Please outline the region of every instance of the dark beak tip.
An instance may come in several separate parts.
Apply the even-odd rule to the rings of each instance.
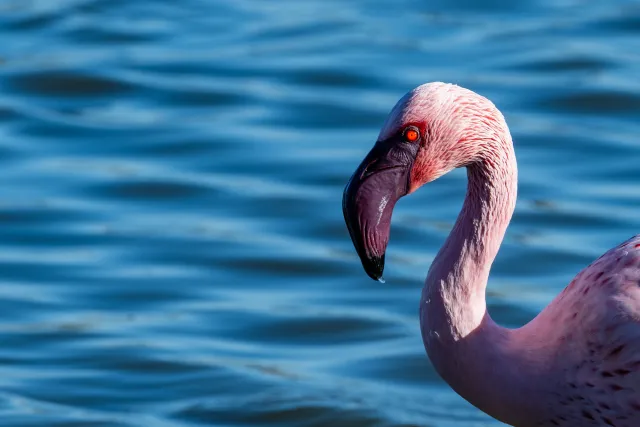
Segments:
[[[383,256],[376,256],[364,258],[362,260],[364,269],[368,276],[372,279],[376,281],[383,281],[382,277],[384,268],[385,260],[384,254]]]

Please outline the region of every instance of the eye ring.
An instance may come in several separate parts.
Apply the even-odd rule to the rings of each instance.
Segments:
[[[402,134],[404,141],[410,143],[414,143],[420,139],[420,133],[419,129],[414,126],[407,126],[409,127],[405,128]]]

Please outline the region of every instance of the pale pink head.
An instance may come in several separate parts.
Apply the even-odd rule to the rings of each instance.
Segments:
[[[491,161],[492,142],[509,136],[508,130],[502,115],[489,100],[471,91],[455,85],[436,82],[419,86],[402,97],[391,111],[374,146],[357,169],[345,189],[343,197],[343,214],[353,242],[368,275],[374,279],[380,279],[384,268],[384,258],[389,236],[390,225],[393,208],[398,199],[455,168],[483,161]]]

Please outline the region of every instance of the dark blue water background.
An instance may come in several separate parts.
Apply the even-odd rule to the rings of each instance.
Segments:
[[[426,358],[419,333],[417,306],[424,275],[462,205],[466,179],[463,170],[445,177],[400,202],[395,213],[384,286],[366,278],[343,225],[340,196],[347,179],[373,143],[388,111],[402,94],[420,83],[437,80],[459,83],[492,99],[505,113],[515,140],[520,172],[519,199],[515,217],[492,273],[488,296],[490,313],[503,325],[518,326],[532,318],[585,264],[640,230],[640,3],[628,1],[591,2],[575,0],[482,1],[190,0],[167,2],[144,0],[4,0],[0,4],[0,419],[2,426],[114,426],[175,427],[199,426],[472,427],[499,425],[461,399],[440,380]]]

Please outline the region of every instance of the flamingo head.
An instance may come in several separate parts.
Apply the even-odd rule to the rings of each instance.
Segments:
[[[458,86],[437,82],[422,85],[412,90],[399,100],[389,115],[375,144],[350,179],[343,193],[343,213],[351,238],[367,274],[374,280],[381,280],[384,267],[385,253],[389,237],[392,212],[398,199],[455,168],[469,165],[482,159],[489,141],[506,128],[502,115],[489,100],[471,91]]]

